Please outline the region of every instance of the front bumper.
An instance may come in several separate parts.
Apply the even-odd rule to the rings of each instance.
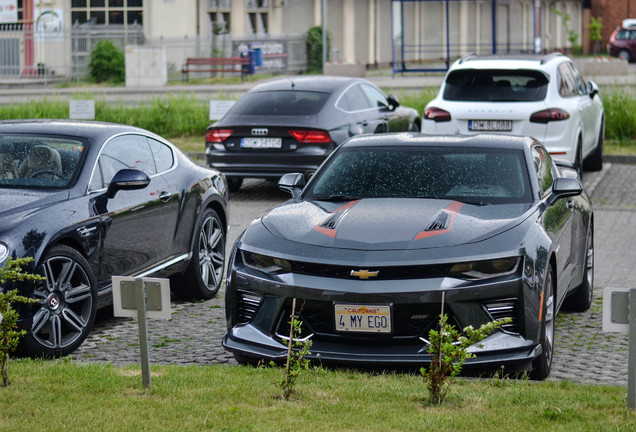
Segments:
[[[291,298],[296,298],[303,330],[298,339],[309,338],[312,342],[309,358],[327,363],[373,366],[406,367],[423,367],[431,361],[426,342],[430,328],[436,328],[441,310],[442,292],[445,292],[444,311],[455,328],[474,327],[504,316],[496,315],[497,305],[510,304],[507,314],[513,319],[513,325],[486,338],[481,344],[470,349],[476,356],[466,362],[466,367],[486,369],[504,366],[519,369],[531,369],[533,359],[540,354],[538,313],[539,296],[520,274],[485,283],[460,283],[456,280],[447,278],[411,279],[389,281],[349,280],[297,274],[273,280],[253,274],[250,269],[241,268],[230,271],[226,295],[226,312],[228,320],[228,331],[221,342],[227,350],[244,358],[282,361],[287,355],[286,335],[288,335]],[[390,304],[392,309],[392,333],[380,334],[341,332],[336,331],[334,308],[335,303],[372,304]],[[260,303],[247,318],[242,309],[242,295],[263,296]]]

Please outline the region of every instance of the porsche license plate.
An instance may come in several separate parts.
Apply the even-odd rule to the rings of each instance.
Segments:
[[[246,137],[241,139],[241,147],[244,148],[269,149],[280,149],[282,146],[282,138],[256,138]]]
[[[468,127],[470,131],[512,131],[512,121],[508,120],[469,120]]]
[[[349,304],[335,304],[335,322],[337,331],[349,332],[391,333],[391,306],[387,305],[371,305]]]

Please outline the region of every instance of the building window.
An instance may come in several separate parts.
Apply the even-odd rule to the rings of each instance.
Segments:
[[[247,29],[246,28],[248,34],[268,34],[268,18],[269,0],[246,0],[246,4],[248,19],[246,23]]]
[[[88,22],[96,24],[122,25],[125,27],[135,24],[143,25],[143,0],[72,0],[71,5],[71,20],[73,24],[82,24]]]
[[[223,34],[227,34],[231,32],[230,26],[231,0],[207,0],[207,10],[210,20],[210,24],[213,34],[219,35]]]

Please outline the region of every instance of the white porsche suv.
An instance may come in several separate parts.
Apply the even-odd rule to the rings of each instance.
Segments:
[[[425,108],[421,129],[424,133],[450,134],[460,131],[465,133],[496,132],[531,136],[541,141],[554,157],[565,159],[574,165],[582,176],[583,167],[588,170],[601,170],[605,121],[602,103],[597,85],[591,81],[586,83],[570,58],[559,53],[545,55],[468,55],[454,62],[447,73],[438,95]]]

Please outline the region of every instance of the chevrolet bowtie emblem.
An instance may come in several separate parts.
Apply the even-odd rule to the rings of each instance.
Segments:
[[[358,277],[361,279],[368,279],[371,277],[376,277],[379,273],[379,271],[359,270],[358,271],[352,270],[349,276],[353,276]]]

